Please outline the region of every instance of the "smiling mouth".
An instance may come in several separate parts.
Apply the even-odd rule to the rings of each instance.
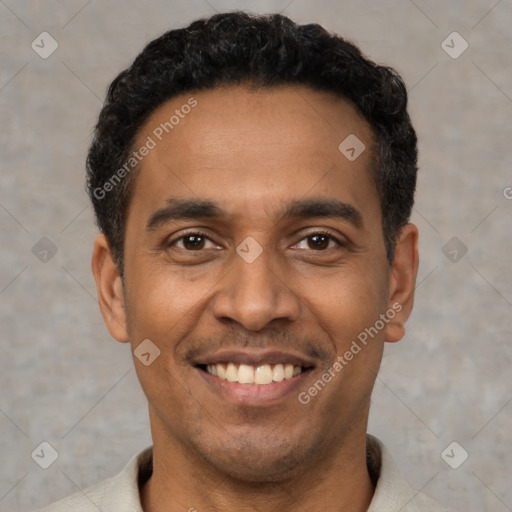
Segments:
[[[313,367],[298,366],[290,363],[286,364],[260,364],[256,365],[240,364],[230,362],[228,363],[206,364],[196,365],[199,369],[224,381],[246,385],[267,385],[292,379],[312,370]]]

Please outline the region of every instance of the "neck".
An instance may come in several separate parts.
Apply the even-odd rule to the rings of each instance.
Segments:
[[[349,512],[367,512],[374,490],[366,464],[366,435],[364,430],[357,432],[347,432],[342,444],[326,453],[319,454],[315,460],[303,462],[294,469],[292,474],[264,482],[249,482],[220,472],[195,456],[177,441],[153,431],[153,474],[141,490],[141,501],[144,512],[167,512],[213,510],[228,512],[296,512],[298,504],[303,512],[313,512],[322,509]]]

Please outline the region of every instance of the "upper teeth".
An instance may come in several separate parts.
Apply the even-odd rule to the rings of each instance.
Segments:
[[[273,365],[267,364],[263,364],[256,366],[241,364],[227,363],[229,364],[211,364],[206,366],[208,373],[230,382],[237,382],[243,384],[258,384],[262,385],[269,384],[273,382],[280,382],[286,379],[290,379],[302,373],[302,367],[289,364],[279,364]]]

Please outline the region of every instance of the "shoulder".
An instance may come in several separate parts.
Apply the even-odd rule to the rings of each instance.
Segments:
[[[152,461],[152,447],[147,447],[133,457],[119,474],[75,493],[51,505],[39,510],[39,512],[98,512],[98,510],[108,510],[114,512],[120,511],[125,512],[141,512],[139,489],[139,481],[147,477],[147,473],[151,473]]]
[[[107,479],[106,481],[100,482],[81,491],[79,491],[40,510],[39,512],[63,512],[67,511],[86,512],[96,512],[102,509],[102,507],[105,495],[107,493],[113,479]]]
[[[371,435],[367,435],[367,451],[369,455],[373,460],[373,465],[378,468],[378,478],[373,499],[367,512],[454,512],[422,493],[413,489],[403,477],[400,473],[388,450],[381,441]]]

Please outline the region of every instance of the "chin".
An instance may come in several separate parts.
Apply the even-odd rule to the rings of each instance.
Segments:
[[[293,476],[304,466],[303,461],[316,451],[314,447],[307,447],[304,438],[295,440],[283,436],[279,438],[267,436],[258,439],[247,436],[236,438],[232,437],[228,442],[210,441],[205,445],[198,447],[199,455],[208,462],[214,471],[223,473],[235,480],[254,483],[277,482],[285,480]]]

